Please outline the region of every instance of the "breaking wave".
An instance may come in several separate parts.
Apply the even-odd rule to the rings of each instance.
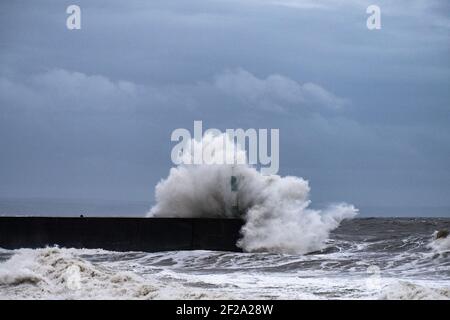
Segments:
[[[282,177],[277,175],[264,176],[253,167],[246,164],[214,164],[188,165],[182,164],[171,169],[168,177],[157,184],[155,191],[156,204],[149,212],[148,217],[242,217],[246,222],[241,231],[242,237],[237,244],[245,251],[250,252],[264,251],[301,254],[322,249],[331,231],[339,226],[341,220],[354,217],[358,211],[354,206],[343,203],[334,205],[322,211],[309,208],[310,203],[309,196],[310,188],[308,182],[302,178],[291,176]],[[237,159],[236,163],[247,163],[245,150],[226,135],[214,135],[206,133],[200,143],[193,139],[186,145],[189,152],[185,152],[179,157],[192,159],[197,152],[201,154],[206,150],[213,150],[217,153],[213,156],[223,159]],[[231,177],[235,177],[237,187],[233,192],[230,186]],[[233,148],[224,148],[224,145],[233,145]]]
[[[20,289],[24,292],[23,298],[28,299],[51,298],[82,299],[97,298],[110,299],[123,297],[140,298],[150,298],[155,295],[156,290],[153,286],[143,283],[138,275],[128,272],[113,272],[101,267],[95,266],[89,262],[73,254],[71,249],[46,248],[44,249],[20,249],[7,261],[1,264],[0,273],[0,285],[8,285],[8,288],[13,289],[20,285],[29,285],[27,290]],[[19,291],[8,295],[20,295]]]
[[[430,287],[412,283],[407,281],[398,281],[388,285],[383,288],[383,292],[378,299],[397,300],[450,300],[450,289],[447,287],[440,288]]]
[[[104,256],[117,260],[118,253],[96,249],[68,249],[53,247],[55,248],[29,249],[23,249],[15,250],[13,256],[7,261],[0,263],[0,299],[75,299],[79,300],[96,299],[203,299],[225,299],[229,297],[221,293],[210,293],[205,290],[194,288],[187,288],[174,280],[170,281],[164,276],[140,275],[136,272],[126,271],[132,269],[125,259],[125,264],[119,260],[117,265],[110,262],[103,262],[93,263],[85,259],[84,255],[95,257]]]

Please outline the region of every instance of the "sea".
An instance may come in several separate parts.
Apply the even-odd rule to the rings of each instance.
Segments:
[[[343,221],[339,227],[332,231],[323,249],[305,254],[295,254],[259,252],[236,253],[217,251],[172,251],[152,253],[140,252],[115,252],[98,249],[82,249],[51,247],[36,249],[25,248],[14,250],[0,249],[0,299],[211,299],[416,299],[450,299],[450,238],[435,239],[437,230],[450,229],[450,218],[355,218]]]

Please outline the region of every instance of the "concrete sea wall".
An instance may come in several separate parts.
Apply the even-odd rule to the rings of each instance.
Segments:
[[[0,217],[0,247],[6,249],[29,248],[37,248],[57,245],[61,247],[86,248],[99,248],[116,251],[144,251],[148,252],[178,250],[206,250],[241,251],[236,246],[236,242],[239,238],[239,231],[244,221],[237,219],[171,218],[114,218],[86,217],[82,218],[62,217]]]

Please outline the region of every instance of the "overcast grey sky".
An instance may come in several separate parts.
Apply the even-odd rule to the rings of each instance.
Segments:
[[[280,174],[302,176],[310,181],[313,201],[318,204],[345,200],[375,215],[374,207],[450,207],[450,1],[440,1],[289,0],[159,1],[30,1],[5,0],[0,2],[0,198],[112,199],[153,202],[153,188],[158,181],[167,176],[170,167],[171,131],[181,127],[193,130],[193,120],[203,120],[204,128],[280,128]],[[382,30],[369,31],[366,26],[366,7],[374,3],[381,7]],[[66,7],[71,4],[80,5],[82,12],[82,30],[66,29]],[[439,215],[450,215],[450,210],[440,208]],[[438,211],[422,210],[421,215],[434,214]]]

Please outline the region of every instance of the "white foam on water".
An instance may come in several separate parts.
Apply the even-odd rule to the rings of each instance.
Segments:
[[[256,269],[257,263],[263,261],[265,266],[270,266],[271,261],[280,267],[283,263],[293,263],[318,259],[320,257],[296,255],[283,255],[263,253],[242,254],[204,251],[152,253],[119,253],[100,250],[47,248],[43,249],[24,249],[16,250],[10,259],[0,264],[0,299],[205,299],[391,299],[450,299],[450,281],[443,279],[428,280],[396,277],[386,277],[382,269],[379,278],[372,279],[372,275],[359,272],[342,272],[338,270],[317,268],[311,269],[297,269],[286,271],[268,271],[264,269]],[[226,263],[219,262],[222,269],[202,269],[210,261],[219,261],[225,259]],[[158,265],[165,257],[176,263],[169,266]],[[124,260],[119,259],[125,255],[137,257]],[[100,256],[100,261],[94,262],[86,261],[87,256],[94,261]],[[332,260],[339,258],[337,253]]]
[[[444,285],[436,285],[436,283],[424,283],[418,284],[407,280],[401,281],[396,281],[383,287],[382,292],[379,296],[378,299],[401,300],[450,300],[450,285],[447,281]]]
[[[92,263],[82,258],[83,255],[95,255],[96,250],[74,249],[46,248],[44,249],[23,249],[15,250],[13,256],[7,261],[0,263],[0,299],[202,299],[224,299],[231,298],[221,291],[216,292],[200,288],[187,288],[173,279],[168,280],[163,272],[159,275],[139,274],[131,270],[129,261],[123,261],[96,263]],[[103,250],[97,250],[98,254],[108,254]],[[110,254],[113,258],[117,253],[111,252]],[[117,264],[121,264],[121,268],[117,268]]]
[[[1,290],[0,297],[5,298],[14,297],[28,299],[88,299],[97,298],[106,299],[152,297],[156,289],[151,284],[143,283],[138,275],[128,272],[114,272],[102,267],[96,266],[81,258],[74,253],[87,253],[82,250],[51,248],[44,249],[18,249],[13,256],[5,262],[0,264],[0,285],[6,286]]]

